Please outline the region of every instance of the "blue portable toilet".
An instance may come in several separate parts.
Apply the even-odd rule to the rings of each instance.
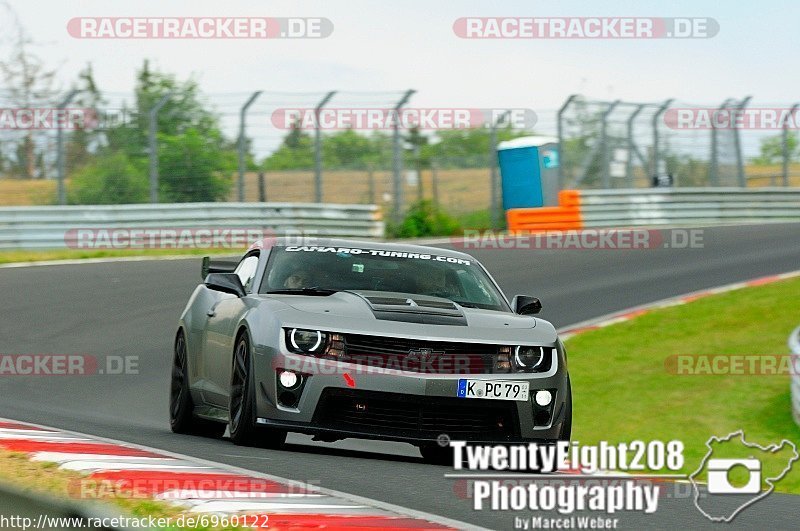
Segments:
[[[498,143],[497,153],[501,176],[503,209],[507,210],[513,208],[526,208],[557,205],[559,186],[558,178],[559,152],[558,138],[542,136],[528,136]]]

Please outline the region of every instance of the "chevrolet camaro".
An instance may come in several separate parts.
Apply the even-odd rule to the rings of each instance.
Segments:
[[[322,239],[309,243],[279,238],[254,244],[237,263],[203,260],[203,282],[197,286],[181,316],[175,337],[170,396],[170,423],[174,432],[221,437],[227,428],[233,443],[277,447],[284,443],[288,432],[308,434],[323,441],[357,438],[403,441],[417,446],[425,460],[439,463],[448,459],[448,440],[488,443],[552,442],[570,439],[572,416],[571,390],[564,347],[551,323],[535,316],[542,308],[537,298],[519,295],[509,301],[484,267],[470,255],[446,249],[394,243]]]

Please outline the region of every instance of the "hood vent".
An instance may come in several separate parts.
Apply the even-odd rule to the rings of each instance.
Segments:
[[[374,296],[369,297],[363,297],[372,305],[390,305],[411,306],[411,300],[406,298],[386,297]]]
[[[386,294],[381,292],[352,290],[347,292],[359,297],[368,304],[376,319],[383,320],[424,324],[460,326],[468,326],[466,316],[453,302],[446,299],[413,294]]]

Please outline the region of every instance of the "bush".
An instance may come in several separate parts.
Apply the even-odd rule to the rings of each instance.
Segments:
[[[144,168],[140,168],[122,152],[117,152],[112,154],[98,156],[93,162],[77,171],[70,181],[68,192],[68,203],[73,204],[93,205],[98,204],[122,204],[147,202],[149,198],[149,181]]]
[[[460,231],[460,225],[455,219],[430,200],[421,200],[412,205],[402,222],[398,225],[388,224],[387,229],[387,234],[392,237],[403,238],[411,238],[446,235],[452,235]]]

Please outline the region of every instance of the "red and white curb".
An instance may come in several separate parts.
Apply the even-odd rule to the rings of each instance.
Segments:
[[[767,276],[707,289],[701,290],[639,306],[572,325],[559,329],[559,335],[562,340],[566,340],[579,334],[628,321],[657,309],[681,305],[713,295],[724,293],[744,288],[765,285],[800,276],[800,270],[780,274]]]
[[[12,420],[0,419],[0,449],[25,453],[30,460],[56,463],[59,469],[79,472],[82,476],[65,495],[77,500],[102,498],[104,492],[146,499],[160,500],[182,508],[188,513],[229,515],[245,513],[254,517],[247,521],[265,521],[264,527],[272,529],[324,528],[330,530],[355,528],[362,529],[415,529],[432,530],[455,529],[476,529],[470,525],[441,517],[271,476],[144,447]]]

